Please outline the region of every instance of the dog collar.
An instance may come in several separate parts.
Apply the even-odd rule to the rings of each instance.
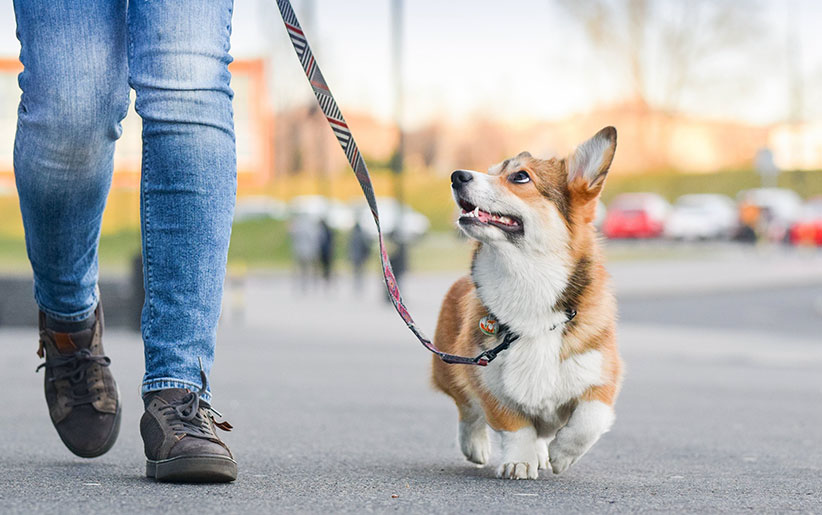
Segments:
[[[481,318],[478,325],[482,333],[488,336],[493,336],[511,331],[510,330],[507,325],[500,323],[497,317],[486,308],[489,314]],[[553,331],[561,325],[563,325],[575,318],[577,314],[576,310],[572,308],[567,308],[565,311],[566,316],[565,320],[557,323],[550,327],[548,331]]]
[[[503,336],[503,340],[499,345],[480,354],[476,359],[484,359],[487,364],[496,358],[499,353],[509,348],[512,343],[519,338],[519,335],[510,330],[507,325],[500,323],[497,317],[491,311],[486,308],[488,314],[480,319],[479,326],[482,333],[488,336]],[[577,311],[573,308],[567,308],[565,311],[566,319],[551,326],[548,331],[553,331],[560,326],[568,323],[576,317]]]

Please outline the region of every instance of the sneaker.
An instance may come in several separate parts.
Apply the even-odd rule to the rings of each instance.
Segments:
[[[159,481],[180,482],[229,482],[237,479],[237,465],[229,449],[216,434],[215,428],[230,431],[233,427],[227,422],[216,422],[214,415],[221,416],[199,397],[206,391],[207,379],[201,370],[203,387],[198,393],[183,389],[166,389],[150,393],[145,399],[145,412],[140,423],[140,431],[144,442],[146,458],[146,475]]]
[[[39,317],[40,344],[38,355],[46,360],[37,369],[45,368],[44,389],[51,420],[61,439],[69,450],[80,457],[91,458],[104,454],[114,445],[119,433],[121,414],[118,388],[109,367],[110,359],[104,355],[102,340],[104,322],[102,308],[99,303],[94,313],[95,321],[91,328],[72,333],[61,333],[46,328],[46,315],[41,311]]]

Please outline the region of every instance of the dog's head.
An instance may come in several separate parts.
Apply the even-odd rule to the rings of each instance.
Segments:
[[[587,227],[594,218],[597,201],[616,150],[616,129],[607,127],[580,145],[569,158],[540,160],[525,152],[491,167],[486,174],[474,171],[458,170],[451,174],[452,193],[462,212],[457,224],[468,237],[493,246],[513,245],[521,248],[546,249],[568,242],[574,231],[581,227]]]

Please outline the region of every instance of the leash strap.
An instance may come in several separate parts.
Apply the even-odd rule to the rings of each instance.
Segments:
[[[487,351],[474,358],[454,355],[440,351],[422,332],[417,326],[403,301],[386,249],[380,223],[376,200],[370,175],[349,128],[318,66],[289,0],[276,0],[292,44],[320,107],[340,144],[363,192],[373,216],[377,229],[383,275],[388,292],[395,309],[411,331],[422,344],[446,363],[485,366],[489,363]]]

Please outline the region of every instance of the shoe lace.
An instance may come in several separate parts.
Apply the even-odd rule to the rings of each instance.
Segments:
[[[202,386],[199,391],[191,391],[178,400],[171,402],[159,409],[168,422],[172,430],[178,434],[183,434],[220,442],[213,430],[213,426],[229,432],[234,427],[227,421],[217,422],[214,415],[221,417],[223,416],[201,398],[205,394],[208,384],[206,375],[200,361],[200,371]]]
[[[68,380],[73,398],[67,403],[71,407],[94,402],[99,397],[89,390],[88,370],[95,365],[106,367],[110,366],[111,360],[106,355],[93,355],[89,349],[81,349],[70,355],[50,357],[36,368],[36,372],[43,368],[50,369],[54,372],[48,380],[52,382]]]

